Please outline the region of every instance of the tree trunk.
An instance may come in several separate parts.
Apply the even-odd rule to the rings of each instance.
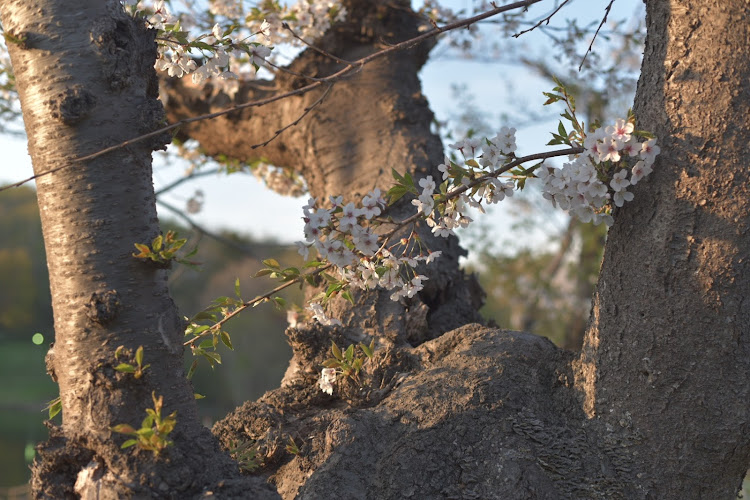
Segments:
[[[50,425],[51,440],[39,447],[39,457],[33,467],[32,487],[37,498],[68,498],[77,494],[86,498],[175,497],[195,495],[223,479],[237,478],[237,469],[198,421],[192,388],[185,377],[183,363],[183,324],[167,290],[166,270],[133,257],[134,243],[148,243],[159,234],[151,175],[151,150],[163,148],[170,136],[158,137],[83,163],[73,160],[159,127],[165,115],[158,98],[158,83],[153,67],[156,54],[154,35],[143,23],[127,16],[118,1],[7,0],[0,3],[0,12],[20,94],[32,161],[37,178],[37,191],[43,227],[54,312],[55,342],[47,355],[48,371],[60,386],[63,426]],[[164,415],[177,411],[177,427],[169,436],[175,443],[156,459],[150,452],[119,449],[126,437],[111,431],[112,425],[129,424],[137,429],[152,404],[152,393],[164,397]],[[151,364],[140,378],[113,369],[122,361],[135,365],[134,356],[139,345],[144,348],[144,364]],[[114,355],[119,345],[125,346],[118,361]]]
[[[743,0],[648,1],[648,39],[634,108],[640,127],[657,134],[662,149],[651,177],[634,188],[635,201],[619,212],[609,234],[591,320],[586,336],[579,375],[587,414],[607,424],[619,438],[635,443],[642,486],[656,498],[733,498],[750,461],[750,355],[750,230],[750,121],[750,4]]]

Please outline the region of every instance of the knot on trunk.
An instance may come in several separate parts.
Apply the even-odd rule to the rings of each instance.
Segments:
[[[121,304],[118,292],[115,289],[103,292],[97,292],[93,293],[90,300],[86,305],[88,319],[93,322],[104,325],[112,321],[118,314]]]
[[[52,108],[51,117],[58,119],[67,125],[73,125],[79,122],[89,115],[96,105],[96,97],[90,92],[79,85],[77,85],[58,94],[57,98],[50,100],[49,103]]]

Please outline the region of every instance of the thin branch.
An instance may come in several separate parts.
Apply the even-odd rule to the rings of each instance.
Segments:
[[[532,31],[540,26],[545,23],[548,25],[551,19],[555,14],[561,10],[563,6],[571,0],[565,0],[546,17],[541,19],[534,25],[532,27],[522,31],[512,36],[515,38],[517,38],[526,33]]]
[[[249,307],[253,307],[264,301],[268,300],[275,294],[297,283],[299,283],[311,276],[315,276],[333,267],[332,263],[304,275],[278,286],[262,295],[260,295],[249,301],[243,303],[243,304],[213,325],[212,327],[200,334],[194,337],[188,341],[184,342],[183,346],[192,346],[200,339],[213,333],[214,330],[220,330],[221,326],[234,317]]]
[[[611,0],[605,9],[605,14],[596,31],[586,52],[583,57],[580,65],[579,66],[578,71],[581,71],[582,68],[587,56],[592,50],[593,45],[599,33],[601,28],[607,20],[609,14],[611,10],[613,4],[615,0]]]
[[[275,131],[274,135],[269,139],[262,143],[256,144],[251,146],[251,149],[255,149],[259,147],[265,147],[282,133],[286,130],[292,127],[297,125],[308,113],[317,106],[322,103],[333,87],[333,84],[329,84],[329,85],[321,96],[312,104],[304,109],[303,113],[293,122],[288,124],[281,128]]]
[[[180,218],[197,231],[221,243],[239,251],[250,257],[257,258],[259,257],[247,246],[234,241],[219,234],[206,229],[202,226],[198,224],[181,210],[162,200],[158,199],[155,201],[160,205],[167,209]]]
[[[340,58],[311,44],[295,33],[295,32],[286,22],[282,22],[282,27],[290,32],[294,38],[298,40],[308,47],[322,55],[329,58],[338,63],[346,65],[350,67],[354,66],[356,64],[349,61]]]
[[[281,72],[302,78],[308,80],[315,82],[319,81],[320,78],[310,76],[299,73],[288,69],[278,65],[268,60],[265,60],[265,64]]]
[[[436,200],[436,203],[443,203],[458,196],[474,186],[492,178],[496,177],[525,162],[585,152],[583,147],[575,147],[572,148],[534,154],[518,158],[496,171],[479,177],[470,183],[450,192]],[[200,334],[185,342],[184,346],[192,346],[200,339],[211,335],[229,320],[248,308],[253,307],[264,301],[269,300],[271,296],[295,284],[303,282],[311,276],[315,276],[334,266],[330,264],[289,281],[249,301],[245,302],[229,314]],[[415,222],[423,216],[421,211],[397,223],[394,223],[395,227],[381,236],[383,242],[380,246],[381,251],[396,233],[406,226]]]
[[[498,7],[476,16],[435,28],[416,37],[387,47],[379,51],[359,59],[348,66],[327,77],[303,87],[267,98],[240,104],[215,112],[184,119],[154,131],[103,149],[97,152],[77,158],[71,159],[69,163],[35,175],[25,180],[8,186],[0,187],[0,191],[19,186],[44,175],[50,174],[77,163],[91,160],[142,141],[174,130],[182,126],[199,121],[212,119],[244,109],[263,106],[293,96],[305,94],[325,84],[331,84],[343,79],[373,61],[395,52],[411,48],[426,40],[448,31],[468,26],[482,20],[507,11],[530,6],[543,0],[523,0],[514,3]]]
[[[155,195],[158,196],[167,192],[182,184],[183,183],[196,178],[216,174],[222,170],[218,168],[213,169],[204,170],[193,172],[186,176],[180,178],[176,180],[164,187],[155,192]]]

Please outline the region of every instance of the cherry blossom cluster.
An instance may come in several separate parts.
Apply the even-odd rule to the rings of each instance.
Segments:
[[[159,31],[157,38],[159,44],[156,68],[172,77],[181,78],[189,74],[194,84],[198,84],[210,78],[214,78],[216,87],[231,96],[235,95],[239,88],[239,79],[254,79],[272,53],[273,45],[282,44],[304,46],[297,36],[309,43],[323,35],[333,23],[344,19],[347,11],[338,0],[299,0],[292,6],[283,5],[278,2],[262,2],[248,11],[241,0],[210,0],[208,12],[181,12],[177,15],[169,10],[171,3],[167,0],[121,0],[133,15],[143,15],[150,27]]]
[[[151,1],[123,0],[124,5],[129,8],[132,14],[139,14],[144,16],[149,27],[159,31],[158,39],[158,58],[155,65],[156,69],[165,72],[172,77],[180,78],[189,74],[196,84],[214,76],[220,81],[236,80],[239,76],[254,78],[257,70],[271,53],[271,48],[264,43],[270,34],[270,25],[264,21],[258,24],[257,31],[249,33],[238,29],[236,24],[229,22],[223,24],[215,23],[211,28],[199,26],[195,18],[187,13],[176,15],[169,10],[169,3],[162,0]],[[220,11],[223,15],[241,12],[241,2],[212,2],[211,7],[213,15]],[[195,36],[191,35],[189,28],[200,33]],[[256,42],[247,42],[248,37],[255,37]],[[196,61],[203,59],[203,64],[199,66]],[[230,4],[236,4],[233,10]]]
[[[344,20],[347,12],[338,0],[299,0],[292,6],[281,5],[276,2],[265,2],[264,10],[254,9],[247,18],[247,26],[252,32],[260,31],[261,23],[268,23],[270,27],[270,33],[266,35],[268,44],[284,44],[301,45],[300,41],[293,37],[284,27],[285,23],[301,38],[310,44],[325,33],[330,27],[332,23]]]
[[[317,199],[311,198],[303,209],[304,231],[306,241],[296,242],[299,253],[307,260],[311,249],[316,251],[319,259],[325,260],[336,267],[341,280],[339,286],[353,286],[364,290],[381,287],[392,292],[390,298],[396,302],[403,297],[411,298],[424,288],[423,281],[428,279],[415,270],[421,261],[428,264],[439,257],[441,252],[424,252],[414,237],[401,238],[389,247],[387,237],[382,244],[373,229],[380,224],[376,218],[387,205],[378,188],[363,197],[358,207],[354,202],[344,204],[342,197],[330,197],[330,208],[319,207]],[[321,304],[314,303],[309,306],[314,318],[323,324],[335,324],[323,314]]]
[[[634,185],[650,173],[656,156],[661,151],[654,137],[640,143],[634,133],[634,127],[631,121],[624,119],[619,119],[612,125],[605,128],[599,128],[585,137],[583,144],[585,152],[559,168],[543,166],[535,173],[543,182],[543,196],[552,202],[553,206],[558,207],[585,222],[592,222],[597,225],[603,222],[609,226],[615,222],[611,214],[612,204],[619,207],[634,198],[633,193],[627,190],[629,186]]]
[[[335,368],[323,368],[321,372],[321,376],[319,380],[319,386],[322,391],[330,395],[334,394],[333,393],[333,385],[336,380],[337,372]]]
[[[446,156],[443,163],[438,166],[438,170],[443,175],[440,190],[445,195],[445,200],[436,207],[435,200],[440,195],[436,194],[437,185],[430,175],[418,182],[422,190],[417,199],[412,202],[425,217],[434,235],[445,237],[455,234],[453,230],[460,227],[465,228],[473,221],[467,214],[467,207],[473,207],[484,213],[483,203],[495,204],[512,195],[516,186],[512,180],[505,180],[493,175],[505,164],[514,158],[517,147],[514,128],[503,127],[492,139],[469,138],[448,146],[452,149],[459,151],[465,160],[461,166]],[[484,182],[474,182],[485,177]]]

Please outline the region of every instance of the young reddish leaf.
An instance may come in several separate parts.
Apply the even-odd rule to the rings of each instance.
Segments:
[[[131,426],[127,424],[118,424],[120,425],[116,425],[111,428],[114,432],[126,434],[132,434],[136,432],[136,430]]]
[[[332,341],[332,345],[331,349],[332,353],[336,359],[341,360],[339,361],[343,360],[342,352],[341,351],[334,341]]]

